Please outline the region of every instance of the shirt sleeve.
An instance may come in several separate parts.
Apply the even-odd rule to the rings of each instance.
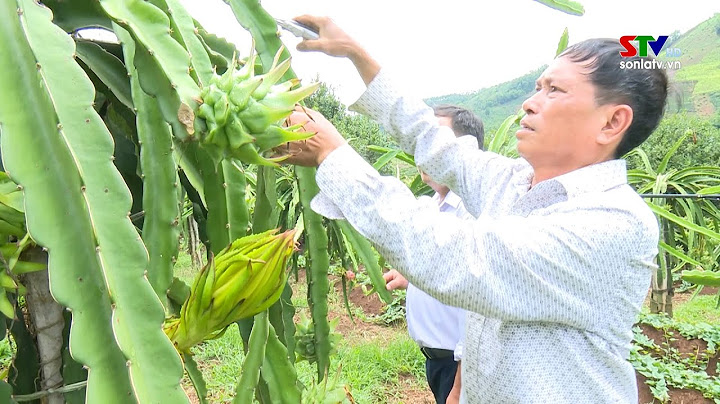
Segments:
[[[462,360],[465,340],[465,329],[467,313],[464,310],[461,315],[462,315],[460,323],[459,332],[459,337],[458,341],[454,350],[454,358],[456,362]]]
[[[479,215],[482,209],[483,199],[479,196],[496,182],[498,177],[511,175],[514,170],[523,169],[527,167],[523,160],[512,159],[493,153],[483,151],[475,147],[468,147],[465,139],[456,138],[451,128],[439,125],[432,109],[422,101],[400,96],[387,77],[385,71],[381,70],[362,95],[350,108],[375,120],[395,139],[404,151],[413,155],[417,165],[438,183],[444,184],[461,197],[468,211],[475,216]]]
[[[561,323],[591,330],[603,321],[597,302],[610,300],[609,295],[623,293],[618,285],[627,275],[627,268],[618,267],[611,263],[631,260],[617,254],[637,254],[637,250],[628,247],[628,240],[635,240],[643,227],[632,215],[596,209],[590,203],[587,209],[577,208],[553,214],[551,218],[539,215],[524,216],[505,216],[500,220],[483,215],[473,220],[461,219],[450,213],[439,212],[418,201],[404,184],[395,177],[382,177],[349,146],[345,145],[329,154],[318,170],[316,178],[322,193],[333,202],[356,229],[375,244],[379,252],[413,284],[444,303],[506,321],[544,321]]]
[[[464,333],[463,335],[456,345],[454,352],[454,360],[457,362],[462,360],[463,351],[464,343]]]

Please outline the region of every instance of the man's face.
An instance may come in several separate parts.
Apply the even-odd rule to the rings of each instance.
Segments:
[[[518,152],[524,158],[535,168],[543,167],[566,168],[574,169],[588,164],[596,147],[596,137],[606,123],[606,118],[601,109],[595,103],[595,88],[587,76],[588,70],[585,66],[573,62],[564,56],[553,61],[536,82],[536,93],[523,103],[523,109],[527,112],[527,116],[521,120],[521,129],[516,132]]]

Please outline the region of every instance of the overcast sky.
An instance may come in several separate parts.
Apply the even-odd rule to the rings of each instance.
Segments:
[[[423,98],[445,94],[470,92],[515,78],[541,66],[552,59],[564,27],[569,29],[571,43],[593,37],[618,38],[623,35],[669,35],[676,30],[685,32],[720,11],[720,0],[581,0],[587,13],[581,17],[567,15],[530,0],[445,0],[441,1],[379,0],[348,1],[334,0],[264,0],[261,5],[276,18],[290,18],[303,14],[325,15],[331,17],[347,32],[357,39],[386,68],[393,71],[408,89]],[[365,87],[349,61],[319,54],[295,51],[295,46],[300,40],[285,32],[281,37],[293,54],[293,69],[304,80],[313,80],[316,76],[332,86],[343,104],[351,104]],[[226,38],[238,46],[242,56],[249,50],[250,36],[236,21],[228,6],[220,0],[181,0],[188,10],[208,30]]]

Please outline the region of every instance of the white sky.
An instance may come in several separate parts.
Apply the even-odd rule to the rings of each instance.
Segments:
[[[448,0],[438,1],[416,0],[366,0],[353,2],[338,0],[264,0],[261,5],[274,17],[288,19],[301,14],[327,15],[356,39],[386,68],[393,71],[408,89],[423,98],[454,93],[466,93],[516,78],[550,61],[554,55],[562,31],[568,26],[571,43],[593,37],[618,38],[623,35],[669,35],[675,30],[686,31],[720,11],[720,0],[580,0],[586,11],[583,17],[567,15],[530,0]],[[300,78],[310,81],[316,77],[332,86],[343,104],[351,104],[365,87],[350,62],[321,54],[295,51],[295,46],[300,40],[288,33],[283,33],[282,38],[293,54],[293,69]],[[208,30],[235,43],[242,54],[250,47],[250,36],[236,21],[228,6],[220,0],[181,0],[190,13]]]

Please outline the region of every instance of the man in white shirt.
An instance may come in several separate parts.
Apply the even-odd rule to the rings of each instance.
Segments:
[[[465,323],[465,310],[444,304],[411,284],[397,271],[393,269],[384,274],[388,290],[407,289],[406,302],[406,320],[409,334],[420,347],[421,351],[426,358],[426,378],[437,403],[445,404],[451,392],[459,398],[460,382],[458,364],[462,356],[462,345]],[[462,138],[468,146],[473,148],[482,147],[484,140],[484,131],[482,120],[467,109],[449,105],[441,105],[433,108],[440,125],[451,127],[455,135]],[[438,206],[440,211],[465,219],[473,218],[465,209],[460,198],[447,187],[433,181],[427,174],[420,170],[421,179],[435,191],[432,199]]]
[[[318,167],[316,178],[320,190],[311,207],[326,217],[344,217],[374,244],[382,255],[411,282],[441,301],[468,310],[464,349],[461,403],[638,403],[634,368],[627,362],[634,324],[648,290],[655,263],[659,233],[657,218],[627,182],[626,162],[619,158],[644,141],[657,126],[665,108],[668,81],[664,71],[657,69],[622,69],[620,61],[643,63],[651,57],[621,57],[619,40],[590,39],[570,46],[554,60],[536,81],[536,93],[522,104],[526,113],[517,132],[519,160],[463,147],[448,128],[440,127],[430,108],[421,101],[401,96],[375,60],[328,18],[305,16],[296,19],[319,30],[320,39],[302,41],[297,47],[351,59],[368,88],[351,108],[380,122],[425,172],[460,196],[475,220],[464,220],[440,214],[418,202],[405,186],[395,178],[381,176],[351,148],[329,121],[314,111],[292,113],[291,123],[305,123],[305,130],[317,134],[310,139],[290,145],[291,163]]]

